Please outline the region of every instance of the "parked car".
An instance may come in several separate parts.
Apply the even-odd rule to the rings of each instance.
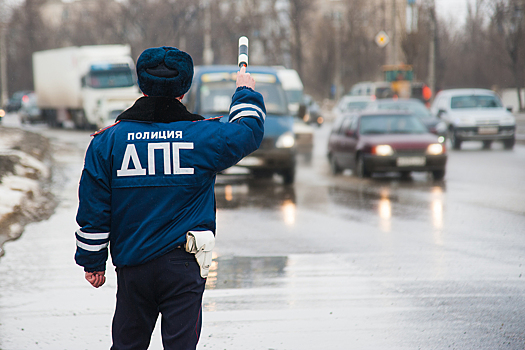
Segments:
[[[346,114],[366,109],[375,99],[371,96],[354,96],[346,95],[341,98],[332,110],[335,120],[339,119]]]
[[[365,111],[352,115],[347,115],[334,123],[328,142],[328,154],[331,170],[334,175],[339,173],[344,169],[351,169],[359,177],[369,177],[376,172],[399,172],[407,177],[412,171],[430,171],[436,181],[444,178],[447,159],[445,145],[439,142],[437,135],[430,133],[418,117],[410,113],[386,111]]]
[[[41,120],[41,112],[38,106],[37,101],[37,96],[35,92],[31,92],[26,94],[22,100],[22,103],[20,108],[18,111],[19,116],[22,123],[33,123],[37,121]]]
[[[369,109],[374,110],[386,110],[405,111],[418,117],[425,125],[430,132],[439,136],[439,142],[443,143],[445,141],[447,133],[447,127],[446,123],[431,114],[429,110],[421,100],[413,98],[408,99],[385,99],[377,100],[369,106]]]
[[[460,149],[462,142],[474,140],[483,141],[483,148],[490,148],[493,141],[502,141],[505,149],[513,149],[515,142],[515,136],[516,124],[515,119],[511,112],[504,107],[500,99],[493,91],[484,89],[453,89],[449,90],[444,90],[438,93],[431,107],[431,113],[446,122],[453,149]]]
[[[297,150],[294,129],[294,118],[289,110],[285,93],[279,80],[275,69],[270,67],[256,66],[250,66],[249,71],[256,82],[256,90],[263,95],[266,108],[265,129],[264,136],[260,148],[240,161],[237,165],[249,169],[254,177],[266,177],[275,174],[281,175],[285,184],[290,184],[294,182]],[[202,115],[207,118],[221,116],[221,122],[228,122],[228,116],[232,96],[235,90],[235,84],[238,66],[231,66],[217,65],[213,66],[196,66],[191,90],[185,96],[183,102],[190,112]]]
[[[19,110],[21,108],[22,104],[22,99],[28,94],[32,92],[33,91],[26,90],[22,90],[24,91],[18,91],[14,93],[13,94],[8,100],[5,107],[6,112],[15,112]]]
[[[361,82],[353,85],[348,94],[352,96],[370,96],[377,99],[384,98],[388,98],[393,96],[393,92],[392,88],[391,83],[386,81],[382,81],[376,82],[367,81],[365,82]]]

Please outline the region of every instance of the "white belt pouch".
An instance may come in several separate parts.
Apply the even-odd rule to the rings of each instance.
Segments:
[[[212,261],[212,251],[214,247],[215,243],[215,237],[212,231],[189,231],[186,235],[186,243],[185,248],[187,252],[194,254],[198,264],[199,264],[200,268],[201,277],[206,278],[208,275],[209,271]]]

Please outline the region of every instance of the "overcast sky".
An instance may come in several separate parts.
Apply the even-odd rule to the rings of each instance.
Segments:
[[[436,11],[440,17],[444,19],[452,17],[457,19],[463,23],[465,19],[467,14],[467,4],[475,2],[473,0],[435,0],[436,7]]]

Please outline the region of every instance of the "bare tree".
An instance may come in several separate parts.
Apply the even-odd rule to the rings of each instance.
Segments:
[[[7,50],[8,56],[8,79],[13,91],[18,90],[31,89],[33,85],[32,68],[32,52],[47,48],[48,35],[48,31],[40,16],[40,8],[44,1],[42,0],[27,0],[21,6],[13,11],[7,33],[7,38],[8,46]]]
[[[289,10],[290,21],[292,29],[293,39],[291,42],[292,56],[294,65],[300,76],[304,76],[303,67],[303,54],[304,36],[310,26],[312,13],[315,9],[315,5],[314,0],[289,0],[290,5]]]
[[[524,81],[524,63],[523,50],[525,5],[525,0],[496,0],[494,7],[493,21],[497,29],[497,32],[502,40],[509,60],[508,64],[514,78],[514,82],[517,89],[519,108],[520,111],[524,109],[521,97],[521,91]]]

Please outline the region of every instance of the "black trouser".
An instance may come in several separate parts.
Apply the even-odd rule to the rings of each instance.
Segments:
[[[177,248],[168,254],[139,266],[117,268],[117,280],[118,284],[116,309],[113,320],[112,331],[113,343],[112,350],[144,350],[148,348],[153,330],[159,313],[162,315],[161,324],[161,332],[164,349],[194,350],[199,339],[202,322],[201,315],[202,298],[206,280],[200,276],[200,269],[193,254],[188,253],[182,248]]]

